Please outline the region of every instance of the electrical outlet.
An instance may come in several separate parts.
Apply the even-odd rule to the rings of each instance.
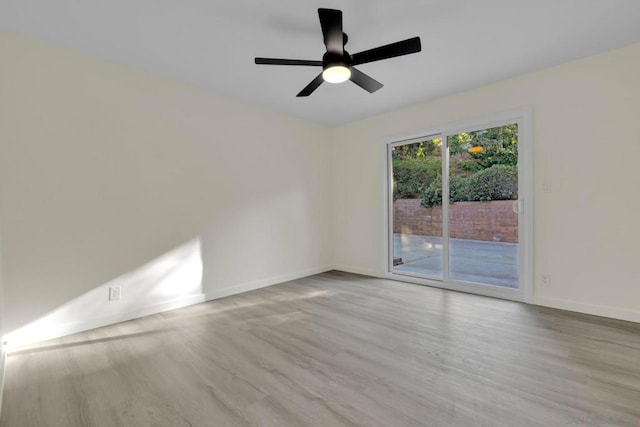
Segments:
[[[549,274],[542,274],[541,283],[543,287],[550,287],[551,285],[551,275]]]
[[[116,286],[114,287],[110,287],[109,290],[109,301],[120,300],[121,298],[121,288],[120,286]]]
[[[547,193],[548,194],[552,193],[552,183],[548,181],[546,181],[542,183],[542,187],[543,193]]]

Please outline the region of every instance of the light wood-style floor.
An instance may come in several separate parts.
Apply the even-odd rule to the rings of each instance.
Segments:
[[[8,359],[1,427],[58,426],[295,426],[302,425],[325,426],[640,426],[640,325],[344,273],[331,272],[240,295],[70,336],[12,353]]]

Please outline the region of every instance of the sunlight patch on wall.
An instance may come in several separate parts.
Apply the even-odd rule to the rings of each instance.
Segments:
[[[184,244],[132,271],[116,278],[68,302],[38,319],[5,335],[4,339],[8,344],[10,350],[30,344],[139,317],[164,311],[204,301],[202,290],[202,277],[203,267],[201,255],[201,245],[199,237]],[[113,287],[119,287],[121,292],[119,300],[109,300],[109,289]]]

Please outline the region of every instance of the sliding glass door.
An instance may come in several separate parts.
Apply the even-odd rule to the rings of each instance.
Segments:
[[[444,287],[514,299],[523,300],[528,287],[528,234],[530,218],[524,212],[524,195],[528,190],[530,168],[523,165],[522,135],[526,120],[517,116],[510,119],[463,126],[449,129],[421,138],[395,142],[388,145],[389,197],[389,272],[393,275]]]

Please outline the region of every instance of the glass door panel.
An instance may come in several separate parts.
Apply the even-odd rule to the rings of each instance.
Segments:
[[[447,136],[448,158],[448,178],[446,191],[450,200],[446,208],[448,228],[448,276],[449,280],[518,289],[519,283],[518,228],[519,214],[518,191],[518,124],[507,125]]]
[[[443,213],[442,206],[426,208],[424,199],[426,190],[442,195],[442,138],[431,137],[426,139],[407,143],[392,144],[390,148],[392,187],[392,229],[390,245],[392,249],[391,271],[402,274],[443,280]]]

